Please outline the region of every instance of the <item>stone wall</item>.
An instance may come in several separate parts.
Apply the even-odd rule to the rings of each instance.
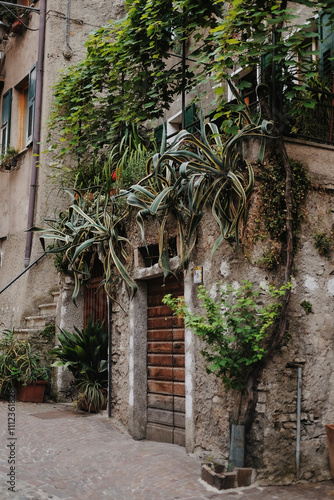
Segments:
[[[320,255],[314,244],[314,232],[331,233],[334,221],[333,187],[334,174],[333,170],[334,150],[328,146],[317,149],[299,141],[288,142],[289,153],[296,159],[302,159],[308,168],[312,184],[306,199],[306,217],[298,237],[299,242],[295,260],[292,295],[288,318],[288,332],[280,348],[267,365],[260,379],[259,394],[254,423],[247,439],[246,465],[255,467],[261,484],[285,484],[299,480],[316,481],[329,478],[328,456],[324,424],[331,423],[334,409],[334,391],[330,388],[334,363],[333,336],[334,289],[334,256],[325,257]],[[230,423],[236,415],[240,397],[237,392],[227,392],[220,381],[213,374],[207,375],[201,353],[201,340],[190,332],[186,332],[186,450],[204,456],[228,460],[230,432]],[[257,243],[246,253],[233,251],[225,241],[211,259],[211,249],[219,231],[210,213],[206,213],[200,227],[197,244],[188,270],[185,275],[185,297],[190,309],[198,311],[197,286],[193,280],[193,267],[203,266],[204,284],[214,294],[214,283],[221,280],[235,285],[246,279],[257,285],[281,284],[284,274],[284,263],[274,272],[266,270],[258,261],[268,241]],[[114,414],[132,429],[135,418],[143,418],[143,405],[137,409],[131,406],[142,399],[146,387],[137,383],[134,374],[146,369],[146,360],[133,345],[137,336],[144,335],[141,329],[137,307],[129,306],[129,296],[122,286],[120,298],[122,308],[115,306],[113,320],[114,363],[113,368]],[[297,390],[298,368],[301,368],[302,387],[299,479],[296,470]],[[135,249],[133,268],[135,278],[141,283],[159,273],[158,265],[144,269]],[[130,239],[136,247],[142,246],[139,231],[135,224],[130,224]],[[148,231],[147,244],[156,242],[157,228],[153,223]],[[309,315],[300,304],[304,301],[311,303],[312,311]],[[255,191],[251,206],[256,205],[257,195]],[[171,220],[170,235],[176,229]],[[144,314],[145,299],[140,305]]]

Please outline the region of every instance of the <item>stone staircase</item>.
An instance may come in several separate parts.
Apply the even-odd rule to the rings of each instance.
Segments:
[[[15,329],[15,333],[20,340],[27,340],[32,337],[37,335],[41,331],[49,324],[55,321],[56,315],[57,305],[60,293],[61,292],[52,292],[53,302],[43,304],[39,306],[39,314],[34,316],[29,316],[25,317],[25,327]]]

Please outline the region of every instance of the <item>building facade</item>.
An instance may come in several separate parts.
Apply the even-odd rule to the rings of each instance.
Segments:
[[[217,250],[212,259],[209,251],[220,234],[211,214],[205,213],[188,270],[164,281],[163,272],[156,263],[157,227],[154,222],[147,227],[147,242],[152,253],[146,256],[139,229],[132,218],[128,222],[129,239],[133,246],[131,272],[139,289],[132,299],[124,282],[118,288],[118,300],[112,306],[112,415],[126,425],[134,439],[154,439],[185,446],[187,451],[228,462],[230,442],[230,427],[234,420],[240,395],[234,391],[227,391],[219,379],[206,371],[201,352],[204,344],[161,302],[166,292],[184,298],[192,311],[200,310],[197,294],[199,284],[204,284],[214,297],[216,281],[239,285],[245,279],[263,286],[279,282],[285,268],[281,263],[275,270],[264,267],[262,258],[265,251],[271,251],[274,244],[270,238],[257,239],[250,236],[246,252],[234,252],[226,241]],[[306,200],[304,221],[300,229],[288,323],[288,335],[261,375],[254,423],[247,439],[246,464],[257,469],[259,479],[265,484],[329,479],[325,424],[332,423],[334,408],[334,391],[331,385],[334,362],[333,336],[334,288],[334,262],[332,253],[320,254],[314,242],[315,234],[331,234],[333,230],[334,149],[333,102],[326,109],[325,135],[307,134],[285,138],[285,143],[290,157],[303,163],[307,168],[311,183]],[[2,41],[1,148],[3,158],[14,149],[14,160],[3,161],[0,173],[0,204],[2,216],[0,226],[0,288],[4,287],[43,253],[37,234],[32,237],[30,253],[28,226],[37,225],[68,202],[52,182],[52,161],[45,151],[48,147],[47,121],[51,113],[53,84],[61,71],[84,57],[83,43],[91,31],[109,19],[119,18],[124,14],[122,2],[107,1],[83,2],[66,0],[37,0],[30,11],[28,28],[22,33],[8,32]],[[75,324],[79,329],[84,323],[85,296],[82,291],[75,308],[72,302],[73,283],[70,277],[56,272],[51,257],[43,257],[0,295],[1,328],[15,327],[23,337],[29,329],[42,330],[44,322],[55,318],[56,325],[71,330]],[[322,72],[332,72],[333,32],[324,33],[321,57]],[[172,218],[167,227],[174,270],[179,262],[177,232]],[[165,117],[170,133],[180,128],[180,101],[176,101]],[[249,224],[255,225],[262,214],[257,211],[261,195],[260,189],[255,189],[251,202]],[[54,387],[59,393],[66,385],[63,371],[54,376]],[[36,113],[40,113],[40,137],[33,136],[37,125]],[[209,109],[213,89],[208,89],[204,107]],[[33,151],[39,141],[41,153],[37,161]],[[44,314],[39,306],[57,304]],[[247,160],[257,162],[250,146]],[[239,74],[254,79],[254,72]],[[41,26],[45,27],[45,38],[41,37]],[[311,311],[302,307],[301,303],[308,303]],[[55,131],[51,141],[58,141]],[[301,399],[297,389],[301,384]]]

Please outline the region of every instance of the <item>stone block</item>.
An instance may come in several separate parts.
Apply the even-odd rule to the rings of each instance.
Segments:
[[[237,478],[237,486],[240,487],[244,487],[249,486],[255,482],[255,478],[256,472],[255,474],[255,469],[251,468],[236,468],[235,470]]]
[[[237,487],[237,476],[235,472],[220,473],[216,472],[207,465],[203,464],[201,470],[201,479],[211,486],[212,486],[219,490],[223,490],[235,488]]]

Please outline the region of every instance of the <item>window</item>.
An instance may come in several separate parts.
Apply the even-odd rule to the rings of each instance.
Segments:
[[[19,110],[18,119],[18,125],[17,129],[18,135],[18,149],[22,150],[26,147],[27,137],[27,117],[28,101],[28,97],[29,77],[27,76],[15,87],[16,93],[14,98],[18,103],[18,112]]]
[[[332,22],[330,24],[329,15],[323,14],[320,17],[319,29],[320,39],[319,47],[320,49],[320,73],[322,77],[330,76],[334,71],[334,26]]]
[[[251,106],[256,103],[257,99],[256,93],[256,89],[258,82],[258,78],[257,69],[258,68],[254,67],[249,69],[237,71],[232,77],[232,82],[237,88],[239,92],[242,96],[247,106]],[[229,87],[228,89],[228,101],[234,101],[234,96]]]
[[[174,139],[176,135],[182,128],[182,111],[180,111],[167,120],[167,137]],[[196,127],[190,125],[196,121],[197,113],[196,105],[193,103],[187,106],[185,110],[185,128],[191,133],[195,133]],[[156,140],[159,145],[162,141],[163,129],[163,123],[154,129],[154,135]]]
[[[12,94],[12,89],[10,89],[3,95],[2,110],[2,114],[1,137],[1,153],[2,155],[6,154],[7,149],[10,143],[10,128],[11,116]]]
[[[33,137],[34,114],[35,108],[36,75],[36,66],[34,66],[28,75],[14,87],[17,93],[15,98],[18,102],[18,108],[19,112],[18,117],[18,125],[17,129],[18,135],[18,148],[21,150],[27,147],[32,143]]]
[[[12,4],[24,6],[28,6],[30,5],[29,0],[7,0],[8,3],[12,3]],[[37,1],[35,0],[33,3],[34,3]]]

